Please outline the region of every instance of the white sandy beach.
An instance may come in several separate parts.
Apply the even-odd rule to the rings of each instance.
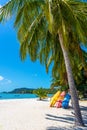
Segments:
[[[49,107],[49,103],[50,104],[48,100],[42,101],[37,101],[37,99],[15,99],[13,100],[0,100],[0,130],[75,130],[79,129],[82,130],[87,130],[87,127],[84,127],[75,128],[74,125],[74,118],[72,114],[71,113],[72,109],[71,108],[67,109],[51,107]],[[87,126],[87,101],[80,101],[81,110],[83,117],[84,121],[86,125]]]

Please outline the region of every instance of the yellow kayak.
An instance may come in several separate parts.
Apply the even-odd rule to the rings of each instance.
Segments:
[[[57,91],[51,99],[50,103],[50,107],[53,107],[58,99],[61,93],[61,91],[58,91],[58,93]]]

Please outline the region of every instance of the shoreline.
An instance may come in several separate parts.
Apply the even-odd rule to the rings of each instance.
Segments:
[[[39,98],[30,98],[28,99],[12,99],[0,100],[0,130],[61,130],[78,130],[78,128],[74,128],[74,117],[71,112],[72,110],[71,106],[69,109],[58,108],[54,107],[50,107],[50,103],[48,99],[41,101],[37,99]],[[86,126],[87,126],[87,101],[80,101],[81,110],[83,118],[84,121]],[[87,127],[83,127],[84,128],[78,127],[83,130],[87,130]]]

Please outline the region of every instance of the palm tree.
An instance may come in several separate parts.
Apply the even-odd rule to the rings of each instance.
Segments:
[[[75,121],[76,125],[79,125],[84,126],[84,125],[81,114],[79,105],[78,98],[74,81],[72,69],[72,62],[70,58],[70,54],[73,53],[73,57],[75,57],[74,52],[76,52],[77,50],[77,55],[79,54],[78,52],[79,51],[78,47],[80,46],[80,43],[87,44],[87,3],[82,2],[79,0],[27,0],[20,0],[14,1],[16,0],[10,0],[9,2],[0,9],[0,21],[3,22],[13,15],[15,14],[16,16],[14,25],[17,30],[18,34],[18,38],[20,42],[20,46],[21,58],[25,59],[26,55],[29,54],[31,58],[32,61],[36,61],[39,58],[41,63],[46,65],[46,67],[47,71],[51,63],[53,67],[52,71],[53,75],[56,75],[61,74],[59,70],[60,67],[63,66],[62,67],[65,72],[65,67],[66,69],[69,87],[70,89],[73,106],[75,112],[75,116],[76,120]],[[62,65],[63,62],[64,64]]]
[[[41,87],[33,91],[34,94],[38,96],[40,100],[42,100],[46,98],[47,98],[47,94],[48,94],[47,90]]]
[[[74,79],[77,87],[77,85],[79,85],[82,80],[83,76],[82,78],[82,70],[84,67],[84,70],[86,70],[87,67],[86,56],[87,55],[86,52],[82,51],[81,48],[77,49],[76,47],[74,50],[74,57],[71,51],[71,54],[69,56],[71,60],[72,58],[71,62],[73,73]],[[68,82],[66,70],[63,68],[62,69],[62,65],[64,66],[64,60],[63,62],[62,60],[63,63],[59,62],[60,64],[63,64],[59,67],[59,69],[55,69],[59,75],[54,75],[54,72],[53,74],[51,82],[51,88],[58,87],[59,86],[64,87],[62,86],[67,86],[68,89]],[[71,50],[72,50],[71,46],[70,49]],[[78,51],[78,55],[77,53]],[[85,72],[87,71],[85,71],[83,71]],[[61,72],[61,76],[60,74]],[[65,88],[66,90],[66,87]]]

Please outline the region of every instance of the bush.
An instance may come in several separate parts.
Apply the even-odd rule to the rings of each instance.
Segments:
[[[39,97],[40,101],[41,100],[47,97],[48,92],[47,91],[47,90],[41,87],[42,88],[39,88],[33,91],[33,95],[34,94]]]

